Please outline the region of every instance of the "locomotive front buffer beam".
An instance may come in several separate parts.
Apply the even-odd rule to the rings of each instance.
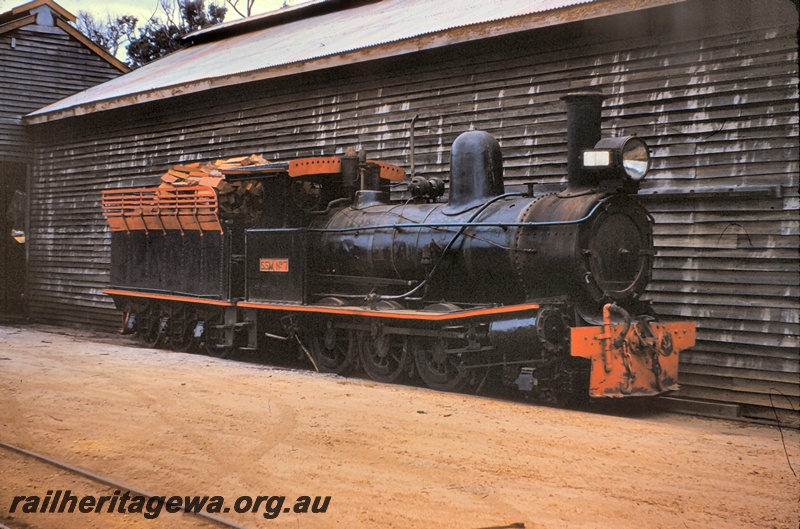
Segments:
[[[627,312],[614,304],[607,304],[603,311],[604,326],[576,327],[571,329],[571,355],[591,359],[591,368],[589,393],[591,397],[653,396],[678,389],[677,379],[679,353],[695,345],[695,322],[656,323],[648,316],[641,316],[633,322]],[[611,323],[614,313],[624,319],[622,324]]]

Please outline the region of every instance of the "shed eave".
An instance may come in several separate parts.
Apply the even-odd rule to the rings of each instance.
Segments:
[[[15,7],[9,12],[13,15],[19,15],[23,13],[29,12],[34,9],[41,6],[46,6],[63,18],[71,22],[76,22],[77,17],[52,0],[34,0],[32,1]]]
[[[153,102],[177,96],[337,67],[393,57],[462,43],[565,24],[578,21],[605,17],[685,2],[687,0],[606,0],[569,6],[563,8],[474,24],[423,34],[400,40],[386,42],[333,54],[310,57],[303,60],[222,76],[211,76],[178,84],[166,85],[153,89],[84,102],[64,107],[60,101],[25,116],[25,124],[36,125],[144,103]]]

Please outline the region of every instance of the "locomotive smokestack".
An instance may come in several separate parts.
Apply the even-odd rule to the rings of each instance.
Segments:
[[[599,90],[588,89],[583,91],[568,94],[561,99],[565,101],[567,108],[567,155],[568,186],[574,188],[589,186],[593,184],[593,175],[583,169],[582,156],[583,151],[594,147],[601,137],[601,113],[602,103],[605,97]]]

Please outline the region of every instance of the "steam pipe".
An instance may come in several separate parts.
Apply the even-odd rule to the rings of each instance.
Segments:
[[[409,136],[410,144],[410,177],[412,180],[415,176],[415,124],[419,116],[415,115],[411,120],[410,125],[410,138]]]

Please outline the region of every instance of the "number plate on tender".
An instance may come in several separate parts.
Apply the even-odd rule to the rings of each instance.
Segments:
[[[279,259],[261,258],[259,261],[259,272],[282,272],[284,273],[289,272],[289,259]]]

